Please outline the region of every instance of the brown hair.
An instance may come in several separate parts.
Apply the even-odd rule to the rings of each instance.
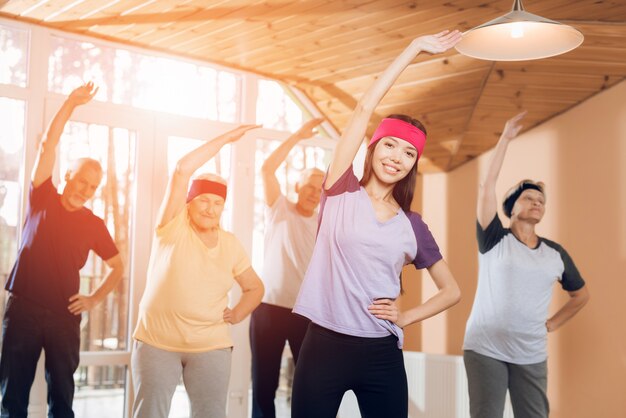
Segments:
[[[392,193],[394,198],[404,212],[409,212],[413,198],[417,176],[417,169],[418,161],[416,160],[415,164],[406,176],[394,185]],[[372,162],[374,149],[378,143],[377,142],[368,147],[364,164],[364,172],[360,184],[364,186],[370,179],[373,173],[372,166]],[[421,130],[426,134],[426,130],[423,124],[418,120],[406,115],[397,114],[393,114],[386,117],[389,118],[398,119],[411,124]]]

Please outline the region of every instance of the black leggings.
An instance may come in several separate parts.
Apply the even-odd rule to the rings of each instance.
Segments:
[[[355,393],[361,414],[363,418],[406,418],[408,414],[408,391],[402,351],[397,346],[397,338],[393,336],[378,338],[366,338],[340,334],[311,323],[307,331],[300,353],[295,372],[292,396],[292,418],[335,418],[345,391],[351,390]]]

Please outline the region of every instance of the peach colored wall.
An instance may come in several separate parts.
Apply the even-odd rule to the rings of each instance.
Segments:
[[[511,185],[523,178],[542,180],[546,183],[547,204],[545,217],[538,226],[538,233],[562,244],[570,253],[587,282],[591,295],[590,303],[573,319],[561,329],[549,336],[549,394],[553,418],[626,417],[626,290],[626,82],[622,82],[571,110],[523,134],[511,144],[496,189],[500,198]],[[425,322],[421,327],[421,339],[408,339],[407,349],[417,349],[420,342],[423,351],[460,355],[466,319],[471,309],[477,278],[477,247],[475,241],[475,211],[477,186],[490,157],[488,153],[449,173],[424,176],[418,189],[423,192],[421,212],[442,246],[442,251],[464,292],[462,302],[443,315]],[[552,313],[567,299],[567,294],[556,286]],[[428,297],[428,286],[424,286],[422,297]]]

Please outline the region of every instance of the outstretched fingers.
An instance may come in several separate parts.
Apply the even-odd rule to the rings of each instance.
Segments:
[[[528,112],[528,110],[524,110],[509,120],[514,121],[518,121],[525,117]]]
[[[441,44],[447,49],[451,48],[455,45],[462,39],[462,35],[460,31],[459,30],[455,30],[448,33],[438,37]]]
[[[511,118],[506,122],[502,135],[504,137],[511,139],[517,136],[524,126],[519,122],[527,115],[527,109]]]
[[[438,33],[433,35],[434,37],[438,37],[438,38],[443,36],[451,32],[449,31],[451,30],[446,30],[448,29],[444,30]]]
[[[453,47],[461,40],[462,36],[459,30],[450,31],[446,30],[433,35],[429,35],[418,38],[419,45],[422,51],[434,54],[442,53]]]
[[[90,81],[82,85],[75,89],[69,94],[68,99],[76,105],[84,104],[92,100],[97,93],[99,88],[95,86],[93,82]]]
[[[91,90],[90,94],[89,92],[90,100],[94,98],[97,93],[99,89],[99,86],[94,88],[92,82]]]

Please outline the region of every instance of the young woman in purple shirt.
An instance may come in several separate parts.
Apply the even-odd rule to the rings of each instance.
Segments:
[[[437,314],[458,302],[460,291],[429,230],[419,214],[410,211],[417,173],[417,162],[422,153],[426,138],[426,130],[419,121],[405,115],[392,115],[382,121],[372,137],[367,151],[363,178],[359,181],[353,173],[352,164],[366,131],[369,120],[379,102],[401,73],[419,53],[441,53],[453,47],[461,38],[460,32],[444,32],[415,39],[390,65],[361,98],[338,144],[324,182],[320,206],[318,235],[313,255],[293,311],[312,320],[305,337],[296,369],[292,397],[292,418],[335,418],[345,391],[354,390],[363,417],[406,417],[408,413],[408,389],[402,354],[403,328]],[[428,270],[439,291],[425,303],[401,312],[396,302],[401,290],[400,276],[403,266],[408,264]]]

